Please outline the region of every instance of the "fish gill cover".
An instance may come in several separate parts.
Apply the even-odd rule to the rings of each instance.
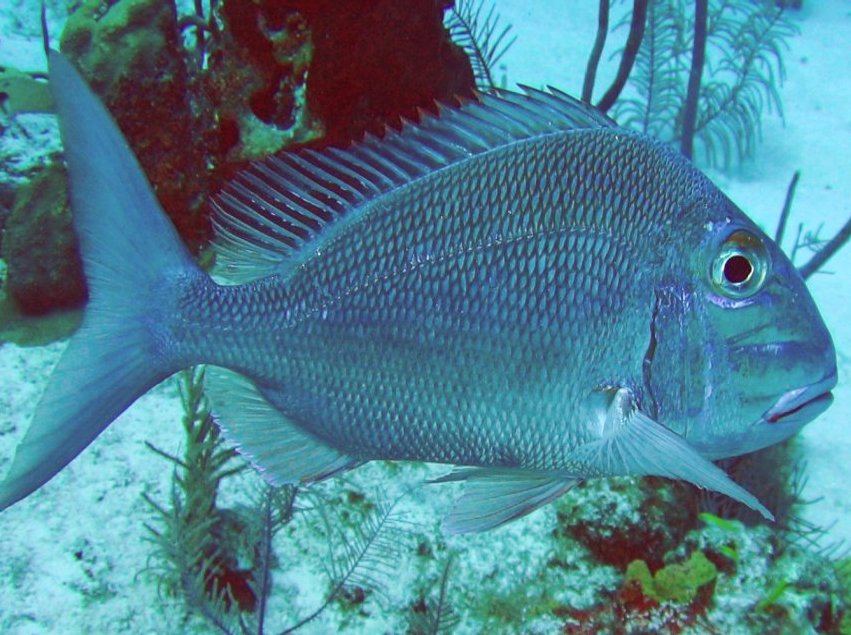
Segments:
[[[504,92],[421,121],[420,125],[364,143],[351,151],[303,152],[260,163],[240,177],[219,201],[218,225],[224,264],[242,278],[272,276],[244,287],[212,287],[186,258],[166,226],[155,220],[150,229],[127,240],[125,227],[104,228],[85,216],[86,208],[97,209],[103,197],[118,196],[127,221],[158,211],[150,196],[139,190],[132,158],[122,158],[118,131],[106,132],[105,155],[92,159],[80,149],[110,126],[61,59],[53,55],[54,81],[82,98],[79,104],[66,104],[65,120],[78,108],[93,116],[79,129],[63,128],[72,176],[76,223],[84,228],[83,254],[94,289],[86,323],[74,340],[83,344],[87,334],[114,338],[129,350],[105,363],[96,347],[72,345],[63,362],[78,377],[93,370],[113,385],[112,398],[94,404],[95,396],[75,391],[59,371],[55,388],[42,404],[73,421],[80,408],[91,408],[88,434],[97,433],[133,395],[164,372],[156,363],[183,365],[202,353],[253,378],[255,386],[218,375],[220,398],[210,395],[227,431],[273,482],[314,480],[373,458],[412,458],[496,467],[488,472],[459,471],[445,480],[469,479],[466,496],[450,521],[456,530],[482,529],[504,522],[549,501],[585,477],[629,472],[677,476],[721,490],[760,509],[759,504],[678,438],[688,434],[703,454],[715,458],[774,443],[795,430],[827,405],[823,393],[831,388],[833,363],[831,342],[789,263],[760,232],[689,165],[661,146],[612,127],[612,122],[562,95],[529,90],[525,96]],[[662,219],[648,215],[650,234],[636,242],[635,228],[618,222],[620,208],[638,209],[645,200],[662,200],[659,212],[677,223],[678,237],[701,236],[691,225],[722,229],[718,240],[698,241],[696,270],[710,269],[711,301],[704,307],[692,290],[668,279],[645,306],[651,319],[650,345],[614,361],[635,365],[631,374],[596,357],[563,351],[544,364],[545,376],[535,370],[550,358],[545,351],[565,342],[598,342],[586,328],[603,325],[625,307],[607,304],[606,289],[616,289],[630,299],[630,283],[653,281],[630,261],[650,237],[665,242],[652,225]],[[258,538],[246,552],[267,552],[247,573],[214,547],[200,547],[201,559],[188,559],[182,550],[183,569],[197,577],[193,592],[183,583],[189,601],[225,633],[245,630],[238,611],[259,611],[257,633],[263,631],[269,567],[269,538]],[[669,628],[687,626],[707,610],[706,598],[693,605],[696,591],[716,578],[702,574],[686,595],[661,591],[664,578],[693,569],[660,569],[651,583],[646,576],[627,577],[621,615],[585,614],[560,605],[543,609],[566,622],[631,618],[659,620]],[[773,391],[738,411],[740,417],[759,412],[766,425],[754,430],[710,429],[704,413],[693,411],[702,393],[694,387],[703,361],[699,347],[727,357],[742,386],[770,378]],[[512,399],[506,405],[533,421],[572,409],[599,422],[597,442],[587,429],[547,429],[509,442],[482,424],[499,418],[471,411],[473,426],[466,423],[464,390],[481,391],[480,380],[496,378],[488,399],[472,401],[496,406],[506,394]],[[96,301],[117,301],[131,289],[148,286],[163,266],[183,271],[176,280],[167,277],[154,302],[168,328],[154,335],[165,346],[146,358],[143,341],[134,351],[136,312],[148,310],[144,298],[122,303],[119,323],[100,315]],[[26,490],[72,456],[81,438],[48,439],[35,428],[12,470]],[[332,574],[332,592],[316,612],[323,610],[344,591],[349,576],[379,537],[391,512],[382,508],[355,538]],[[567,242],[547,243],[548,205],[584,219],[592,230],[589,238],[566,231]],[[788,379],[759,354],[764,348],[794,332],[800,336],[781,348],[798,360],[800,375]],[[442,415],[448,422],[461,407],[452,445],[438,427],[427,438],[406,435],[404,425],[395,430],[381,421],[434,423]],[[551,136],[578,154],[561,169],[561,174],[580,174],[587,168],[589,181],[553,187],[552,161],[564,160],[550,140]],[[373,385],[357,410],[336,409],[329,394],[356,395],[344,382]],[[211,423],[202,414],[186,431],[218,457]],[[443,567],[435,616],[425,622],[435,629],[453,626],[443,608],[450,568]],[[252,331],[226,346],[206,334],[231,330],[226,321],[246,320]],[[548,374],[557,388],[591,380],[579,394],[545,393],[545,409],[538,409]],[[658,192],[617,170],[638,161],[644,177],[658,173]],[[135,251],[137,261],[151,259],[141,271],[124,269],[120,286],[109,271]],[[760,293],[783,315],[768,329],[760,320]],[[283,344],[293,363],[267,355],[280,341],[280,327],[297,333]],[[655,604],[672,598],[689,609],[651,618]],[[789,289],[797,311],[783,310],[784,293],[771,287],[773,275]],[[197,528],[220,520],[211,514],[190,513],[183,521]],[[290,521],[287,512],[280,512],[277,521],[260,521],[268,536]],[[499,350],[500,370],[482,343],[496,350],[487,338],[497,336],[508,346]],[[94,191],[84,185],[92,172],[116,186]],[[678,216],[683,195],[708,202],[686,208],[695,218]],[[373,566],[381,573],[381,562],[394,562],[390,544],[384,544]],[[407,342],[419,352],[409,363],[393,349]],[[714,382],[718,408],[736,393]],[[186,487],[171,500],[174,511],[197,492]],[[427,329],[414,320],[415,334],[400,327],[425,309]],[[523,203],[529,193],[545,212],[540,219],[523,217],[538,210]],[[539,443],[550,434],[567,435],[567,447]],[[710,554],[691,551],[685,563],[701,563],[701,573]],[[213,533],[241,531],[242,522],[226,521]],[[261,517],[272,518],[270,494],[260,499]],[[523,373],[533,371],[523,391],[510,385]],[[327,343],[331,356],[307,346],[310,340]],[[663,355],[689,360],[671,371]],[[630,583],[640,578],[645,599],[639,602]],[[626,185],[623,201],[612,195],[621,178]],[[662,271],[671,270],[664,257],[651,251]],[[454,204],[462,211],[479,210],[468,225]],[[771,591],[762,608],[774,605],[781,592]],[[804,380],[805,390],[785,387],[783,382]],[[327,374],[332,364],[341,369],[352,364],[351,378],[337,370]],[[725,316],[736,309],[749,328]],[[110,239],[94,244],[88,232],[99,232]],[[179,319],[173,320],[173,291],[177,290]],[[622,232],[620,245],[606,241],[613,232]],[[369,275],[358,278],[358,262],[366,264]],[[588,368],[603,367],[603,374],[580,375]],[[212,478],[213,500],[223,474]],[[457,165],[481,166],[480,171],[454,169]],[[683,417],[696,419],[678,432]],[[710,213],[713,205],[724,211],[717,219]],[[160,512],[169,523],[172,512],[161,506]],[[523,358],[523,347],[531,345],[532,357]],[[487,306],[509,312],[480,313]],[[607,160],[611,154],[621,159],[621,167]],[[507,191],[501,170],[512,177]],[[212,463],[221,465],[231,457],[226,454]],[[398,211],[385,227],[388,210]],[[475,370],[481,360],[492,368]],[[607,201],[599,213],[594,201]],[[526,341],[525,329],[538,330]],[[342,334],[354,325],[353,338]],[[382,263],[382,247],[391,258]],[[280,507],[293,509],[291,498]],[[523,183],[537,185],[524,193]],[[550,231],[558,240],[559,224]],[[57,462],[45,467],[45,456]],[[412,249],[405,236],[416,238]],[[80,432],[69,426],[64,435]],[[569,200],[586,202],[572,207]]]

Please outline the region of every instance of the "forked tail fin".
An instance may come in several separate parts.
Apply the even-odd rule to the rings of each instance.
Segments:
[[[201,274],[157,201],[139,165],[112,118],[70,63],[57,51],[48,51],[50,82],[57,109],[67,165],[75,229],[78,236],[90,297],[83,321],[55,369],[5,480],[0,485],[0,509],[6,508],[43,485],[91,443],[95,437],[143,393],[179,368],[169,357],[167,342],[153,334],[156,323],[154,312],[173,300],[182,280]]]

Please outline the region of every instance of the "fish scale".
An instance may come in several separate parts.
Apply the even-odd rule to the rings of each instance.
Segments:
[[[282,387],[276,392],[286,414],[330,444],[356,458],[409,458],[465,464],[558,469],[572,449],[586,441],[582,404],[589,387],[634,374],[645,344],[640,338],[633,345],[632,368],[625,368],[619,358],[608,368],[598,348],[570,346],[546,364],[544,352],[554,343],[610,338],[619,329],[634,333],[631,322],[646,323],[649,299],[635,265],[642,235],[611,236],[609,215],[582,218],[580,211],[600,206],[606,190],[601,185],[589,191],[580,184],[568,188],[578,192],[577,205],[565,207],[558,192],[549,198],[558,205],[543,207],[530,204],[549,169],[558,169],[559,160],[549,154],[579,157],[570,144],[586,145],[580,134],[573,134],[567,144],[535,139],[516,149],[524,158],[505,174],[501,190],[482,178],[478,186],[459,165],[424,179],[377,201],[332,241],[317,244],[317,256],[279,282],[298,311],[292,321],[262,328],[269,333],[288,328],[291,336],[277,357],[286,360],[262,383]],[[560,369],[587,368],[591,376],[569,384]],[[545,381],[516,381],[529,368],[545,369]],[[506,450],[496,450],[512,430],[529,430]],[[432,367],[440,382],[419,382],[424,366]],[[286,313],[283,306],[267,308],[270,321]],[[349,395],[340,407],[322,395]],[[413,244],[393,243],[391,236],[414,236]],[[567,267],[557,265],[566,247],[571,257]],[[483,427],[493,436],[490,443],[480,443]],[[234,306],[254,303],[253,292]],[[422,245],[425,258],[409,258]],[[238,350],[249,350],[252,345],[236,343]],[[442,437],[453,429],[450,443]],[[255,343],[265,351],[270,343]],[[636,310],[623,312],[630,302]],[[487,276],[498,281],[488,286]]]

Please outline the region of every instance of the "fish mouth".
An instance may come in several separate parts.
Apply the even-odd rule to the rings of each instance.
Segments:
[[[762,418],[769,423],[807,423],[826,410],[833,400],[832,390],[837,382],[836,372],[834,371],[823,379],[815,383],[788,391],[782,395],[772,407],[764,413]]]

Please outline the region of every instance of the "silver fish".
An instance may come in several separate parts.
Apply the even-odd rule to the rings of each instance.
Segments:
[[[91,294],[84,321],[60,360],[0,492],[0,509],[20,500],[50,479],[140,395],[180,368],[202,363],[219,367],[208,387],[221,426],[243,453],[274,483],[312,482],[374,459],[422,460],[459,466],[442,480],[468,480],[465,492],[445,522],[449,531],[479,531],[500,525],[551,501],[585,478],[615,475],[661,475],[723,493],[771,516],[756,499],[710,461],[757,450],[787,438],[827,408],[836,379],[836,357],[830,336],[800,276],[774,243],[690,163],[658,141],[628,131],[560,91],[501,92],[450,109],[349,149],[289,153],[255,164],[220,195],[215,220],[221,269],[233,282],[220,285],[196,266],[163,212],[117,127],[71,65],[58,52],[49,53],[50,72],[70,176],[74,217]]]

